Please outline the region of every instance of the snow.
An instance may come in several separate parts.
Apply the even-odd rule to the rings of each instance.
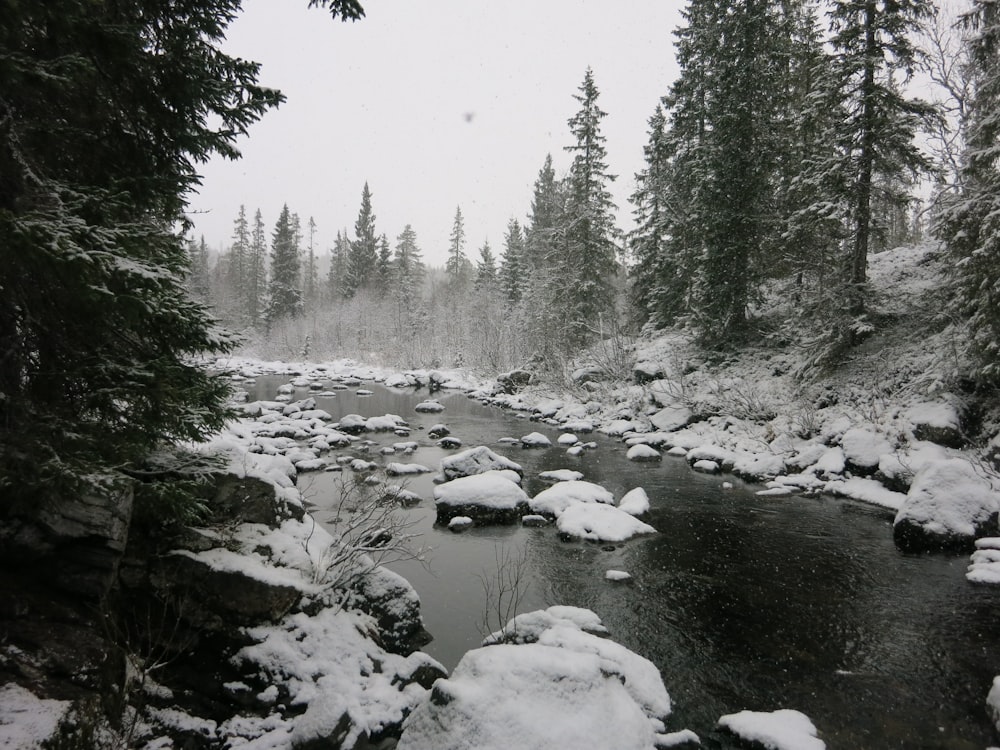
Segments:
[[[474,525],[474,521],[471,517],[465,516],[455,516],[448,522],[448,528],[454,531],[460,531],[465,529]]]
[[[579,503],[603,503],[610,504],[614,502],[613,494],[599,485],[581,480],[572,480],[559,483],[538,493],[530,502],[532,512],[558,516],[564,512],[568,506]]]
[[[825,750],[825,743],[817,737],[817,730],[809,718],[798,710],[782,709],[772,712],[759,712],[746,710],[721,717],[718,722],[719,727],[726,729],[744,740],[759,743],[769,750]]]
[[[894,449],[888,439],[871,429],[859,427],[853,427],[845,432],[840,439],[846,461],[855,466],[867,469],[873,469],[879,465],[879,460],[882,455],[892,453]]]
[[[560,625],[568,626],[597,635],[607,635],[608,631],[597,614],[588,609],[566,605],[556,605],[543,610],[537,610],[520,614],[510,620],[502,629],[491,634],[484,639],[483,646],[504,642],[523,643],[536,642],[545,631]]]
[[[872,479],[857,477],[853,477],[845,480],[832,480],[822,485],[823,491],[833,495],[849,498],[898,511],[903,505],[907,498],[904,494],[887,489],[879,482]]]
[[[14,683],[8,683],[0,687],[0,747],[15,750],[21,748],[38,748],[46,741],[55,737],[60,724],[66,716],[72,704],[67,701],[40,698],[30,691]]]
[[[386,473],[391,476],[400,476],[427,473],[431,472],[431,469],[421,464],[413,463],[409,463],[391,462],[386,467]]]
[[[445,407],[436,400],[427,400],[417,404],[414,408],[414,411],[426,413],[438,413],[444,411]]]
[[[720,466],[716,461],[708,459],[700,459],[693,462],[692,467],[695,470],[701,472],[714,474],[720,472]]]
[[[434,496],[437,504],[448,506],[475,506],[485,508],[511,510],[515,509],[520,505],[527,505],[529,499],[525,492],[515,483],[499,472],[490,471],[470,476],[460,477],[434,487]]]
[[[650,511],[650,503],[648,495],[643,488],[637,487],[626,493],[619,501],[618,508],[624,512],[634,516],[640,516]]]
[[[574,433],[566,432],[560,435],[557,439],[558,444],[562,445],[571,446],[579,442],[577,437]]]
[[[561,534],[590,541],[622,542],[638,535],[657,533],[653,527],[614,506],[597,503],[575,503],[565,508],[557,518],[557,528]]]

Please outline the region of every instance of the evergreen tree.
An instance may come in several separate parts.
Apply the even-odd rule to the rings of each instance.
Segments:
[[[416,234],[411,225],[407,224],[402,232],[397,238],[397,243],[392,263],[393,269],[395,293],[407,308],[411,307],[419,295],[425,272],[422,256],[417,244]]]
[[[667,121],[662,103],[659,103],[649,121],[649,139],[644,149],[646,167],[636,175],[636,191],[630,196],[636,227],[628,236],[628,247],[632,256],[633,265],[630,271],[630,286],[631,302],[639,324],[643,324],[653,316],[661,323],[669,322],[669,318],[662,319],[657,315],[661,296],[660,276],[669,268],[668,249],[670,207],[668,201],[668,183],[672,154],[667,137]]]
[[[965,152],[960,173],[959,193],[949,197],[934,227],[935,234],[944,241],[953,260],[952,285],[956,292],[955,310],[970,322],[970,346],[977,378],[993,384],[1000,382],[1000,116],[1000,8],[990,0],[973,0],[972,8],[963,18],[968,37],[969,56],[972,62],[973,94],[971,102]]]
[[[363,187],[361,207],[355,225],[355,239],[349,244],[343,281],[343,293],[346,298],[352,298],[359,290],[371,287],[374,283],[378,258],[378,240],[375,228],[375,216],[373,212],[369,187],[367,181]]]
[[[211,290],[211,285],[209,259],[209,254],[204,236],[201,236],[198,242],[191,240],[188,247],[189,257],[189,266],[187,276],[187,287],[193,298],[204,304],[208,304]]]
[[[564,277],[563,295],[559,298],[565,312],[567,344],[579,345],[591,338],[601,315],[614,309],[614,288],[612,282],[617,272],[616,256],[618,231],[614,222],[615,207],[607,185],[616,178],[607,171],[605,140],[599,125],[606,115],[597,104],[599,93],[593,78],[592,71],[588,68],[578,94],[574,96],[582,107],[568,122],[576,143],[565,148],[574,156],[568,178],[565,222],[562,236]]]
[[[342,231],[338,230],[331,253],[330,265],[328,271],[327,285],[328,293],[331,299],[338,299],[344,297],[346,271],[350,245],[347,235],[347,229]]]
[[[508,224],[504,248],[499,275],[499,283],[505,300],[509,306],[517,305],[522,299],[527,280],[525,270],[526,261],[525,257],[525,242],[522,230],[518,221],[512,218]]]
[[[265,229],[261,211],[257,208],[251,234],[249,266],[246,288],[246,300],[245,305],[247,321],[252,327],[258,327],[262,323],[266,302],[267,280],[267,243]]]
[[[298,286],[300,275],[300,260],[296,242],[295,225],[286,203],[283,207],[276,224],[272,238],[271,277],[268,288],[269,296],[266,319],[269,326],[280,320],[299,316],[302,312],[302,294]]]
[[[488,241],[480,248],[480,256],[476,266],[476,276],[474,287],[477,292],[493,293],[497,285],[497,275],[496,260]]]
[[[457,207],[450,239],[449,249],[445,267],[449,288],[453,292],[463,291],[469,283],[471,264],[464,252],[465,242],[465,234],[464,221],[460,207]]]
[[[840,129],[840,143],[848,170],[846,187],[850,213],[851,243],[846,273],[848,313],[856,319],[864,314],[868,256],[874,224],[872,209],[874,184],[877,176],[898,177],[906,173],[928,169],[930,165],[913,142],[922,123],[932,115],[933,109],[922,101],[906,98],[899,91],[898,76],[911,76],[918,53],[911,38],[921,21],[932,14],[931,0],[897,0],[881,3],[876,0],[835,0],[831,14],[835,68],[847,116]]]
[[[258,65],[221,52],[225,29],[240,6],[236,0],[197,0],[192,2],[86,3],[55,1],[4,4],[0,32],[0,239],[0,352],[0,494],[3,512],[42,506],[102,485],[101,493],[161,441],[197,440],[223,424],[228,385],[196,364],[192,354],[226,352],[231,346],[202,305],[190,299],[182,285],[189,259],[183,238],[174,228],[183,225],[189,192],[198,184],[197,166],[215,155],[238,158],[236,142],[262,114],[281,100],[280,93],[258,85]]]
[[[244,305],[246,300],[250,258],[250,229],[246,214],[245,206],[241,205],[237,217],[234,222],[233,242],[227,260],[227,266],[225,274],[225,282],[228,294],[224,306],[238,320],[244,319],[245,315]]]
[[[534,184],[529,223],[526,233],[526,272],[536,278],[556,263],[555,259],[556,235],[563,219],[564,210],[564,196],[555,174],[551,154],[547,154]]]
[[[385,233],[379,239],[379,248],[374,278],[374,286],[377,298],[382,299],[386,297],[390,292],[392,281],[392,251]]]
[[[314,310],[319,301],[320,294],[316,258],[314,246],[315,241],[316,225],[314,218],[310,216],[308,223],[308,240],[307,253],[303,270],[302,290],[305,309]]]

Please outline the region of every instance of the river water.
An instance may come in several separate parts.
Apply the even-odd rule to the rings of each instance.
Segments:
[[[448,391],[435,395],[447,409],[440,414],[417,414],[413,407],[427,396],[426,391],[398,391],[367,383],[371,396],[358,396],[353,388],[328,398],[297,390],[296,399],[311,395],[334,416],[399,414],[414,428],[410,439],[387,434],[365,435],[380,444],[416,439],[422,447],[411,456],[389,456],[387,460],[421,463],[436,470],[444,453],[425,434],[430,425],[445,423],[467,448],[484,444],[522,464],[529,496],[548,486],[536,476],[543,470],[572,467],[618,496],[638,485],[647,491],[653,508],[647,521],[660,533],[611,546],[561,542],[552,528],[483,527],[456,534],[435,524],[431,474],[408,479],[405,485],[425,499],[403,512],[431,551],[429,567],[404,562],[390,566],[409,579],[421,597],[425,622],[435,640],[423,649],[450,669],[497,624],[496,607],[491,607],[482,580],[494,580],[498,556],[524,557],[519,613],[559,603],[590,608],[601,617],[614,639],[658,665],[675,707],[667,728],[695,730],[708,748],[731,747],[726,738],[712,729],[719,716],[741,710],[799,709],[812,719],[828,747],[854,750],[882,748],[980,750],[998,741],[985,707],[985,697],[1000,666],[1000,588],[972,586],[964,579],[967,557],[903,555],[893,547],[890,515],[881,509],[846,500],[821,497],[760,497],[738,480],[694,473],[682,459],[666,457],[659,464],[627,461],[623,442],[593,435],[598,447],[574,458],[561,447],[525,450],[498,441],[540,430],[554,441],[559,431]],[[335,491],[337,472],[303,474],[299,483],[321,523]],[[267,376],[252,386],[252,398],[272,399],[285,377]],[[625,570],[634,577],[626,584],[604,579],[607,569]]]

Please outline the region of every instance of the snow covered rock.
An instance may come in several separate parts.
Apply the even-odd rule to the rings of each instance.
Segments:
[[[414,408],[415,411],[425,413],[436,413],[444,411],[445,407],[436,400],[427,400],[417,404]]]
[[[615,501],[612,493],[599,485],[589,482],[578,480],[572,480],[559,483],[538,493],[530,502],[532,512],[558,517],[568,506],[579,503],[600,503],[611,504]]]
[[[498,375],[497,380],[500,387],[503,392],[509,394],[513,394],[530,383],[533,376],[531,372],[523,369],[517,369]]]
[[[449,529],[454,532],[460,532],[466,530],[474,525],[474,520],[467,516],[456,516],[451,518],[447,525]]]
[[[718,462],[708,459],[700,459],[693,462],[692,467],[694,470],[704,473],[715,474],[719,473],[721,469]]]
[[[894,521],[894,539],[900,549],[913,552],[946,549],[969,549],[977,537],[998,536],[998,514],[1000,510],[1000,494],[983,472],[967,460],[955,458],[929,463],[915,477],[906,498]]]
[[[447,436],[451,434],[451,430],[445,424],[439,423],[429,427],[427,434],[430,439],[439,439]]]
[[[966,577],[971,583],[1000,584],[1000,538],[989,537],[976,540],[976,550],[972,553]]]
[[[893,452],[893,446],[885,437],[870,429],[859,427],[853,427],[845,432],[841,438],[841,445],[848,468],[865,476],[873,474],[878,467],[881,456]]]
[[[442,476],[447,480],[474,475],[493,470],[508,469],[521,473],[522,467],[509,459],[494,452],[485,446],[479,446],[442,459],[440,463]]]
[[[652,750],[659,745],[665,717],[671,712],[670,699],[654,664],[611,640],[593,634],[607,633],[597,616],[588,610],[571,607],[555,607],[518,616],[503,629],[487,638],[485,647],[467,652],[449,679],[436,681],[430,695],[407,720],[397,750],[439,750],[443,748],[478,750],[550,750],[557,747],[578,750]]]
[[[435,487],[434,493],[437,509],[437,523],[446,524],[455,516],[467,516],[481,523],[513,523],[528,511],[528,496],[518,485],[498,472],[492,471],[464,477],[459,477]]]
[[[644,384],[666,377],[666,371],[662,363],[655,361],[639,361],[633,367],[633,378],[636,384]]]
[[[568,469],[560,469],[556,470],[544,471],[539,474],[539,478],[546,481],[556,482],[581,480],[584,476],[582,472]]]
[[[817,731],[811,720],[803,713],[789,709],[782,709],[772,712],[758,712],[745,710],[721,717],[718,722],[718,727],[745,741],[770,750],[825,750],[826,744],[817,737]]]
[[[1000,676],[994,677],[994,679],[986,700],[987,709],[995,727],[1000,731]]]
[[[622,542],[638,535],[657,533],[653,527],[614,506],[597,503],[576,503],[566,508],[557,518],[557,527],[561,537],[574,538],[597,542]]]
[[[647,494],[643,488],[637,487],[626,493],[620,500],[618,505],[618,509],[633,516],[640,516],[649,512],[650,508],[650,502]]]
[[[689,408],[683,406],[671,405],[663,408],[649,417],[650,422],[656,430],[663,432],[672,432],[682,428],[689,424],[693,418],[693,414]]]
[[[523,448],[548,447],[552,445],[551,440],[544,434],[537,432],[533,432],[521,437],[520,441]]]
[[[657,461],[662,459],[660,452],[648,445],[642,444],[637,444],[629,448],[626,455],[629,460],[640,462]]]
[[[918,440],[924,440],[953,448],[961,448],[966,442],[963,432],[960,414],[955,406],[949,403],[940,402],[918,403],[905,411],[906,418],[911,422],[914,436]]]
[[[557,441],[559,445],[563,445],[570,446],[574,445],[579,442],[577,436],[572,433],[563,433],[558,437]]]
[[[386,467],[386,473],[390,476],[398,476],[420,474],[425,473],[429,473],[431,469],[423,465],[415,463],[409,463],[391,462]]]
[[[614,582],[626,582],[632,579],[632,576],[628,572],[619,570],[607,570],[605,573],[605,579]]]

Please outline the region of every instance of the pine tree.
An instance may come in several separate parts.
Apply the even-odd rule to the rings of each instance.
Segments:
[[[266,320],[269,326],[283,319],[298,317],[302,312],[302,293],[298,287],[300,276],[300,259],[296,242],[295,223],[285,203],[276,223],[272,237],[271,278],[268,287],[268,305],[266,315]]]
[[[361,207],[355,225],[355,238],[349,245],[343,282],[343,294],[348,299],[354,297],[359,290],[368,288],[374,285],[378,255],[378,239],[375,228],[375,216],[372,209],[371,194],[367,181],[363,187]]]
[[[909,172],[928,170],[929,164],[914,143],[916,133],[934,111],[924,102],[904,97],[899,91],[898,76],[910,77],[918,54],[911,37],[932,11],[931,0],[901,0],[881,4],[876,0],[836,0],[830,14],[834,33],[831,43],[836,53],[836,74],[840,83],[840,95],[848,114],[839,132],[849,171],[847,188],[852,238],[846,272],[848,313],[856,319],[865,313],[868,256],[874,224],[872,209],[873,187],[877,176],[897,177]]]
[[[504,247],[499,274],[499,282],[503,296],[509,308],[516,305],[522,300],[527,282],[525,268],[526,263],[525,254],[526,250],[524,236],[519,222],[512,218],[508,224]]]
[[[565,310],[567,344],[580,345],[592,338],[602,315],[614,309],[614,289],[612,281],[617,272],[616,256],[618,231],[614,221],[615,206],[607,186],[616,178],[607,171],[605,140],[600,128],[601,121],[606,115],[597,104],[599,94],[592,71],[588,68],[578,94],[573,96],[580,104],[580,109],[568,122],[576,143],[565,148],[574,156],[567,181],[567,195],[564,233],[561,239],[565,271],[563,293],[560,302]]]
[[[261,211],[257,208],[251,234],[250,257],[246,289],[246,314],[248,323],[255,328],[262,324],[266,304],[267,278],[267,243],[265,229]]]
[[[935,223],[934,231],[945,243],[954,262],[951,283],[956,292],[955,308],[958,313],[969,321],[970,345],[977,379],[996,385],[1000,380],[1000,116],[1000,8],[990,0],[974,0],[971,10],[962,18],[968,37],[969,56],[973,64],[973,94],[970,110],[965,152],[960,173],[960,191],[950,196]]]
[[[471,264],[464,252],[465,242],[465,236],[464,219],[460,207],[457,207],[450,238],[449,249],[445,267],[449,288],[453,293],[464,291],[470,281]]]

